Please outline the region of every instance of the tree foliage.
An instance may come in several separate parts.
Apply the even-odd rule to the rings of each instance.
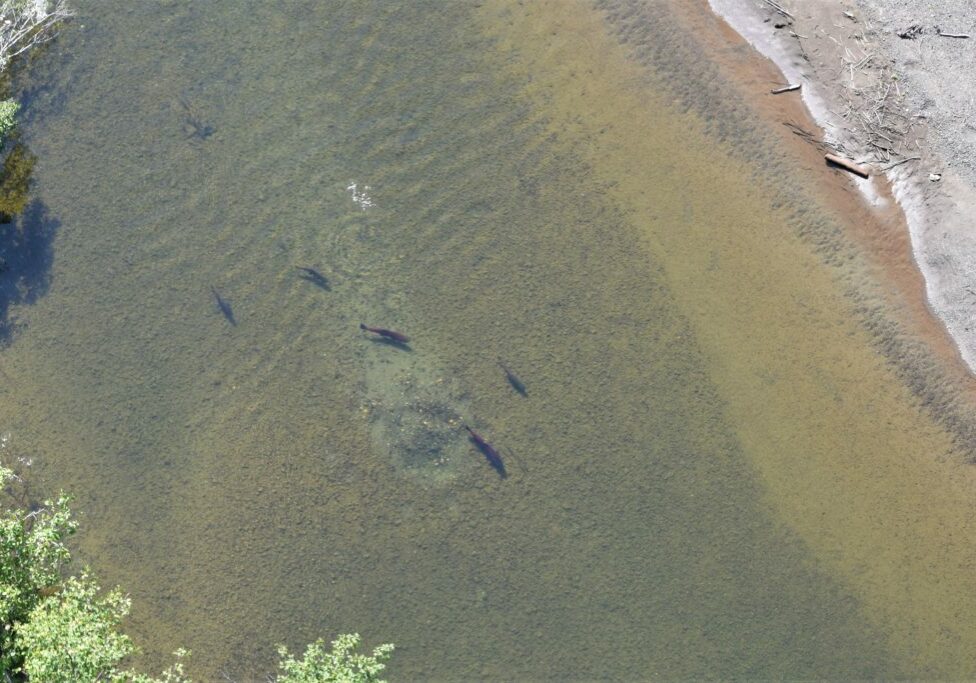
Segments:
[[[64,579],[64,569],[71,559],[65,540],[78,528],[68,508],[69,499],[63,494],[38,506],[28,503],[26,489],[21,488],[20,504],[0,510],[0,663],[0,669],[7,677],[54,683],[75,683],[100,680],[123,681],[127,675],[118,668],[119,663],[133,651],[131,640],[116,629],[128,611],[130,601],[117,590],[100,597],[99,586],[87,572]],[[0,466],[0,485],[13,495],[19,480],[10,469]]]
[[[19,110],[20,106],[16,101],[9,99],[0,101],[0,147],[16,124],[16,115]]]
[[[65,0],[0,0],[0,89],[3,97],[9,97],[11,85],[11,66],[19,56],[57,36],[63,23],[74,14]],[[12,99],[5,99],[0,102],[0,152],[4,153],[3,167],[0,173],[0,223],[9,223],[26,208],[28,193],[28,185],[35,159],[21,142],[10,146],[9,141],[18,137],[14,134],[16,118],[20,105]]]
[[[61,567],[71,557],[64,540],[76,530],[76,524],[71,518],[67,497],[60,496],[56,501],[45,501],[44,506],[36,510],[7,509],[0,513],[0,630],[0,669],[6,672],[20,673],[25,653],[17,631],[17,626],[28,622],[32,613],[46,594],[56,589],[61,583]],[[0,485],[7,486],[15,480],[13,472],[0,465]]]
[[[385,662],[390,656],[394,648],[393,644],[386,644],[376,647],[370,656],[353,652],[362,644],[359,634],[343,634],[332,642],[332,651],[326,651],[324,640],[320,639],[308,646],[302,659],[297,661],[285,646],[279,646],[280,666],[284,674],[277,678],[277,683],[360,683],[371,682],[382,683],[378,677],[385,667]]]
[[[0,0],[0,70],[6,69],[12,59],[38,45],[52,39],[57,35],[59,25],[73,14],[65,0]]]
[[[23,670],[31,680],[53,683],[73,683],[103,678],[122,680],[125,676],[116,672],[117,664],[133,651],[131,639],[117,630],[122,618],[128,613],[130,601],[117,589],[100,598],[98,584],[86,573],[80,576],[68,578],[57,593],[43,598],[33,609],[27,622],[14,625],[18,643],[24,654]]]
[[[63,494],[40,505],[31,504],[22,480],[9,469],[0,464],[0,486],[16,504],[0,507],[0,673],[5,681],[24,681],[48,683],[190,683],[183,666],[189,651],[177,650],[174,663],[158,677],[139,673],[123,666],[136,649],[131,639],[120,630],[120,624],[129,611],[130,599],[117,588],[107,592],[101,590],[95,578],[86,570],[75,576],[68,573],[71,557],[65,541],[78,529],[69,509],[69,498]],[[378,677],[393,650],[393,645],[379,645],[368,655],[355,652],[361,643],[359,634],[340,635],[328,650],[321,639],[309,645],[300,660],[279,645],[281,673],[274,683],[381,683]]]

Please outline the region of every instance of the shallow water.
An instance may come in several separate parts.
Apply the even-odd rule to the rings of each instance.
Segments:
[[[55,230],[48,291],[31,306],[15,305],[0,420],[45,486],[71,490],[83,524],[78,553],[108,583],[121,583],[134,598],[130,628],[154,665],[181,644],[194,650],[194,674],[258,680],[274,666],[273,646],[354,631],[397,645],[391,678],[877,677],[930,670],[948,651],[931,637],[906,653],[896,623],[926,620],[935,610],[891,597],[921,565],[900,569],[871,542],[896,550],[921,534],[937,547],[946,526],[971,519],[961,485],[944,508],[911,517],[890,464],[903,457],[951,452],[951,439],[925,417],[863,328],[843,281],[766,186],[743,187],[741,164],[719,138],[741,125],[732,110],[706,125],[679,100],[685,73],[650,47],[633,61],[610,35],[631,15],[609,2],[606,16],[585,4],[365,2],[350,3],[92,3],[33,70],[27,134],[38,159],[35,208]],[[464,437],[464,421],[499,445],[509,477],[502,480]],[[357,329],[360,322],[405,331],[410,349],[378,343]],[[912,472],[920,505],[943,474]],[[300,279],[296,266],[316,267],[330,280],[327,289]],[[928,597],[937,604],[967,581],[959,573]],[[675,28],[663,10],[651,35],[665,42]],[[498,361],[519,374],[528,395],[513,392]],[[843,519],[853,506],[890,499],[888,505]],[[219,313],[211,287],[231,306],[236,326]],[[946,639],[971,632],[968,618],[958,617]],[[874,521],[893,509],[892,533],[879,533]]]

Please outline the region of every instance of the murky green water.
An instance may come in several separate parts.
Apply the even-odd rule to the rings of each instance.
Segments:
[[[181,644],[192,649],[196,676],[258,680],[273,667],[273,647],[352,630],[398,646],[390,677],[403,680],[893,676],[899,673],[881,631],[862,614],[859,597],[829,573],[771,507],[721,396],[669,269],[648,251],[605,180],[551,134],[549,112],[525,96],[504,52],[481,30],[474,3],[365,1],[327,3],[90,3],[36,68],[27,134],[37,156],[36,195],[56,229],[49,290],[36,304],[11,311],[20,326],[2,360],[9,378],[0,405],[0,421],[46,486],[73,491],[84,528],[78,551],[106,582],[125,585],[134,601],[131,629],[153,664]],[[501,446],[509,476],[502,481],[463,437],[464,420]],[[360,321],[410,333],[411,351],[376,343],[357,330]],[[708,200],[707,178],[685,178],[690,205]],[[328,291],[300,279],[296,266],[316,267],[329,278]],[[521,398],[506,382],[499,359],[520,375],[528,390]],[[216,310],[211,286],[233,307],[234,327]]]

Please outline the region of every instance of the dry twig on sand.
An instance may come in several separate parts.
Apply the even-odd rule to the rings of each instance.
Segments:
[[[797,135],[814,145],[823,153],[835,157],[831,162],[863,177],[869,177],[870,169],[889,170],[908,162],[918,160],[918,137],[916,126],[924,126],[924,121],[909,114],[905,106],[905,94],[896,75],[878,47],[876,39],[879,33],[867,20],[848,15],[857,25],[856,29],[842,27],[846,32],[843,42],[820,27],[813,30],[822,33],[822,38],[836,43],[839,60],[836,76],[830,78],[837,84],[837,93],[846,106],[837,111],[828,109],[844,122],[840,125],[832,123],[824,141],[793,123],[784,123]],[[898,35],[905,38],[915,38],[927,32],[924,27],[912,24]],[[779,6],[777,0],[763,0],[774,9]],[[815,71],[834,71],[822,63]],[[871,167],[865,167],[848,160],[857,159]],[[788,92],[788,88],[778,88],[771,93]]]
[[[764,0],[764,2],[777,12],[786,17],[792,20],[794,18],[793,15],[784,8],[778,3],[773,0]]]
[[[792,122],[783,122],[783,125],[787,127],[796,135],[813,144],[818,145],[822,143],[822,141],[814,137],[813,133],[804,129],[798,125]]]
[[[898,166],[907,162],[921,160],[921,156],[913,156],[911,157],[907,157],[882,168],[883,171],[887,171]]]
[[[846,111],[840,114],[850,126],[849,131],[859,148],[855,153],[846,152],[851,156],[865,157],[880,165],[889,165],[908,156],[908,150],[913,142],[918,146],[913,136],[913,129],[919,122],[906,114],[903,102],[904,97],[897,78],[886,65],[877,66],[873,60],[873,54],[867,52],[861,59],[848,52],[848,56],[840,59],[851,73],[850,84],[845,83],[843,95],[847,105]]]
[[[786,86],[771,90],[770,93],[775,95],[787,92],[795,91],[800,89],[802,84],[791,84]]]
[[[783,122],[783,125],[790,129],[793,133],[801,138],[806,142],[814,146],[822,153],[829,151],[838,151],[834,145],[822,139],[818,138],[812,133],[793,122]]]

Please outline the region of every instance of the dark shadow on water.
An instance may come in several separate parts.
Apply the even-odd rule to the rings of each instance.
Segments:
[[[237,322],[231,304],[225,299],[221,295],[217,289],[212,284],[210,288],[216,306],[219,311],[232,326],[237,326]]]
[[[12,305],[31,304],[47,293],[50,283],[50,272],[53,261],[53,241],[61,223],[49,215],[46,207],[42,202],[32,201],[27,207],[23,214],[10,223],[0,225],[0,343],[10,344],[16,324],[8,316]]]
[[[7,69],[0,76],[0,99],[14,98],[22,105],[17,114],[18,128],[22,130],[32,130],[39,117],[53,118],[62,112],[73,91],[84,79],[79,78],[77,84],[72,80],[66,86],[57,76],[71,67],[76,56],[69,51],[51,49],[60,41],[54,40],[35,45],[27,52],[14,58]],[[62,27],[62,32],[75,30],[76,22],[69,22]]]
[[[502,361],[498,361],[498,364],[504,372],[507,380],[511,387],[515,391],[524,398],[528,397],[526,386],[518,376]]]
[[[204,120],[197,110],[188,100],[185,96],[179,96],[177,100],[182,110],[182,122],[185,139],[190,140],[205,141],[213,135],[216,131],[216,127]]]
[[[299,277],[304,280],[326,291],[331,291],[331,286],[327,277],[317,270],[313,268],[297,266],[296,268],[300,271]]]
[[[412,352],[412,349],[408,343],[399,341],[393,339],[380,337],[370,337],[369,341],[375,344],[385,345],[401,351]]]

